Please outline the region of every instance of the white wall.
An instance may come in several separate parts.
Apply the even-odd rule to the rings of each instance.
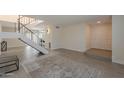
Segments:
[[[51,36],[52,49],[62,48],[84,52],[89,49],[91,48],[95,48],[111,50],[112,36],[112,26],[113,25],[109,24],[93,25],[93,26],[86,24],[85,24],[81,23],[83,24],[78,24],[72,25],[65,27],[60,28],[62,29],[56,29],[55,26],[51,25],[51,30],[52,38]]]
[[[86,46],[86,50],[90,49],[91,47],[91,34],[92,36],[91,31],[91,26],[89,25],[85,25],[85,38]]]
[[[1,54],[1,41],[2,41],[0,37],[0,56]],[[0,33],[2,30],[1,24],[0,23]]]
[[[112,16],[112,61],[116,63],[124,64],[124,16]]]
[[[58,40],[57,41],[56,43],[60,45],[58,47],[67,49],[79,51],[84,52],[89,49],[92,48],[104,49],[111,50],[112,48],[112,24],[107,24],[91,25],[93,26],[86,24],[85,24],[81,23],[83,24],[78,24],[65,27],[59,32],[57,32],[57,33],[54,31],[56,33],[56,37],[54,39]]]
[[[87,47],[86,49],[87,46],[86,41],[86,34],[85,36],[86,32],[86,28],[84,24],[75,24],[77,25],[73,25],[63,28],[63,30],[59,33],[61,34],[60,37],[60,44],[61,48],[70,49],[70,50],[74,50],[82,52],[86,51]]]
[[[59,29],[55,29],[57,28],[53,25],[49,25],[50,30],[49,39],[50,43],[51,41],[51,49],[56,49],[60,48],[60,43],[61,45],[60,39],[62,28],[61,26]]]
[[[111,50],[112,48],[112,24],[93,24],[95,25],[91,25],[91,47],[94,48],[102,49]]]

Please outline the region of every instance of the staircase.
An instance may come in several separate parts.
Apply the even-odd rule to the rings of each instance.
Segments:
[[[21,16],[19,16],[18,23],[18,28],[17,32],[1,32],[0,37],[3,38],[17,38],[21,41],[35,49],[43,54],[48,54],[48,51],[45,47],[41,41],[42,41],[42,38],[39,38],[38,34],[37,36],[36,33],[29,28],[30,25],[30,28],[32,24],[36,24],[32,26],[34,26],[40,22],[41,21],[34,19],[36,18],[32,18]]]

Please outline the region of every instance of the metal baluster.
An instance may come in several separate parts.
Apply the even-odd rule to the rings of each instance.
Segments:
[[[28,18],[26,18],[26,24],[28,24]]]
[[[32,32],[30,32],[30,40],[32,40]]]
[[[26,18],[24,16],[24,24],[26,24]]]
[[[25,18],[25,26],[26,24],[26,16]]]
[[[18,25],[18,30],[20,34],[20,16],[19,14]]]
[[[28,18],[28,23],[30,23],[30,18]]]
[[[15,33],[16,31],[16,23],[14,23],[15,32],[14,30]]]

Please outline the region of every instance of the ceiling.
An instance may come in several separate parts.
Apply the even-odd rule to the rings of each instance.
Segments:
[[[46,21],[45,22],[59,26],[66,26],[74,24],[82,23],[95,24],[98,22],[96,21],[101,21],[101,23],[111,23],[112,21],[112,16],[108,15],[28,15],[28,16],[37,18],[38,19]]]
[[[112,16],[108,15],[25,15],[27,16],[34,17],[41,20],[44,20],[46,23],[55,25],[56,26],[65,26],[81,23],[96,24],[97,24],[97,21],[101,21],[101,23],[112,23]],[[16,25],[11,23],[12,22],[17,22],[17,20],[18,16],[16,15],[2,15],[4,16],[0,16],[0,24],[4,25],[2,26],[7,26],[12,27]]]

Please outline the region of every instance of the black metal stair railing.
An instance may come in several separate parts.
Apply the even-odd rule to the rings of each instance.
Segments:
[[[42,42],[43,44],[42,40],[43,42],[42,38],[41,38],[37,35],[36,34],[36,33],[27,27],[27,25],[33,23],[31,22],[36,22],[37,19],[33,18],[35,19],[22,16],[19,16],[18,23],[18,32],[24,35],[29,39],[35,43],[39,45],[43,46]]]
[[[21,23],[26,26],[29,24],[35,23],[39,21],[38,19],[29,17],[21,16],[19,16],[20,23]]]

